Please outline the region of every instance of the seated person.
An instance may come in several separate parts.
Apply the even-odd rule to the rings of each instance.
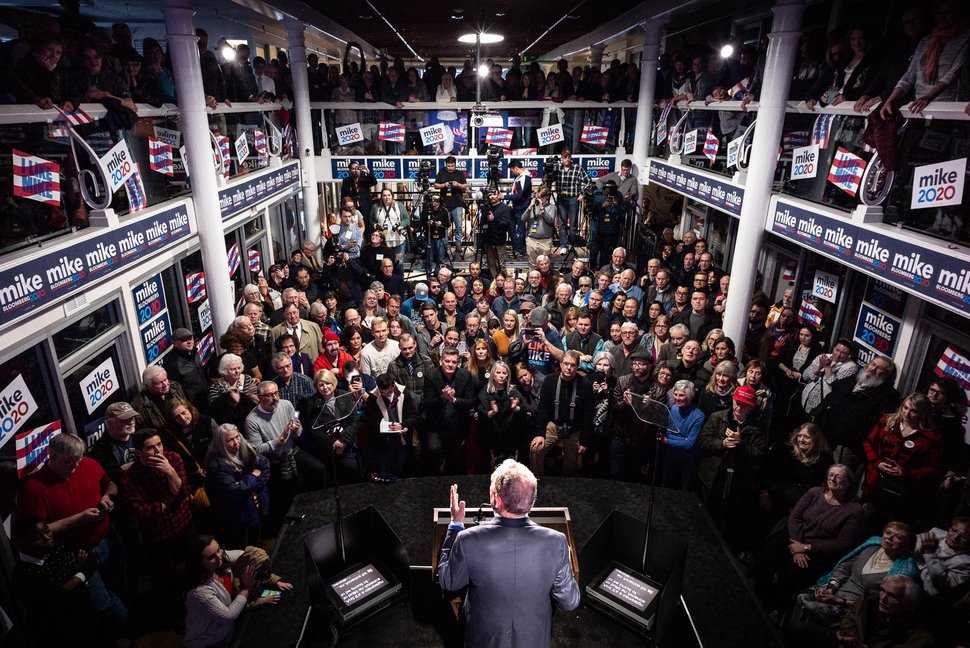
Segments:
[[[970,517],[954,517],[948,530],[936,528],[917,536],[916,559],[920,569],[920,575],[924,590],[930,596],[935,596],[952,589],[970,580]]]

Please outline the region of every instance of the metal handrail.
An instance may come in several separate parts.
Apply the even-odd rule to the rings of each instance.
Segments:
[[[927,119],[970,120],[970,116],[965,111],[968,102],[933,102],[921,114],[914,114],[908,108],[908,103],[901,106],[900,113],[904,118]],[[787,101],[786,106],[786,113],[812,115],[829,114],[859,117],[865,117],[878,109],[879,105],[867,111],[857,112],[853,109],[854,102],[846,101],[837,106],[816,107],[810,110],[803,101]],[[734,101],[712,102],[708,104],[700,100],[690,102],[682,101],[675,104],[675,107],[681,110],[716,111],[724,111],[737,112],[742,111],[741,101]],[[757,101],[753,101],[747,105],[743,111],[753,113],[759,111],[760,105]]]
[[[42,109],[32,104],[12,104],[10,105],[0,105],[0,125],[17,125],[27,123],[51,123],[61,118],[61,113],[55,109]],[[272,112],[293,105],[288,102],[283,103],[277,102],[259,104],[254,102],[238,102],[230,106],[220,102],[216,109],[206,108],[208,114],[220,114],[262,112]],[[138,117],[170,117],[179,115],[179,107],[175,104],[167,104],[157,107],[146,104],[136,104]],[[78,107],[95,120],[105,117],[108,111],[101,103],[85,103]]]
[[[386,111],[433,110],[439,111],[446,110],[462,111],[481,108],[485,111],[552,108],[565,109],[637,108],[638,104],[631,102],[622,102],[608,103],[588,101],[566,101],[559,103],[548,101],[522,101],[484,102],[480,105],[473,102],[407,102],[400,108],[391,104],[380,102],[373,103],[353,102],[310,102],[311,108],[329,110],[373,110]]]

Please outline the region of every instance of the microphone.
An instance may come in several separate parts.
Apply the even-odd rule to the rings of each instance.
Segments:
[[[476,515],[474,519],[476,525],[482,524],[485,519],[485,514],[483,511],[483,507],[491,505],[488,503],[482,503],[479,507]]]

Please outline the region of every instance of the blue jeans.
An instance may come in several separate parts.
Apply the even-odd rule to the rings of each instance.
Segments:
[[[560,246],[564,246],[568,244],[572,244],[576,237],[576,232],[579,225],[579,211],[580,205],[578,197],[569,197],[559,194],[557,197],[557,207],[559,235],[559,242]],[[567,221],[569,227],[567,236]]]
[[[457,246],[463,242],[463,225],[464,207],[457,207],[449,209],[449,211],[454,227],[454,240]]]
[[[445,247],[445,243],[444,239],[430,239],[428,246],[428,265],[429,269],[435,270],[446,261]]]
[[[526,226],[522,221],[522,214],[525,212],[513,212],[514,231],[511,238],[513,242],[515,251],[520,254],[524,254],[526,249],[525,241],[526,237]]]

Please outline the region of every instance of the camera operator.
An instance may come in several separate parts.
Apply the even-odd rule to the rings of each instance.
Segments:
[[[445,169],[438,173],[434,182],[434,187],[441,191],[442,204],[449,212],[455,227],[454,238],[456,245],[461,245],[463,238],[463,226],[464,206],[463,195],[467,188],[467,178],[464,171],[457,170],[457,159],[453,156],[448,156],[445,160]]]
[[[363,244],[363,233],[359,227],[352,222],[352,212],[347,208],[342,208],[340,215],[340,221],[339,230],[335,236],[337,249],[343,254],[345,260],[360,258],[361,248]]]
[[[512,230],[512,211],[509,205],[501,201],[502,196],[497,190],[489,189],[487,197],[488,203],[480,209],[480,219],[483,241],[485,245],[487,260],[491,276],[495,277],[500,272],[505,273],[503,262],[505,254],[505,247],[508,236]]]
[[[552,240],[556,216],[556,210],[555,205],[551,203],[551,191],[545,187],[541,187],[533,194],[533,198],[528,207],[521,218],[527,232],[526,247],[530,266],[534,268],[537,264],[537,258],[542,255],[551,256],[553,252],[553,245]]]
[[[597,189],[593,195],[593,207],[590,222],[589,265],[593,268],[598,268],[601,261],[605,261],[610,257],[612,249],[616,246],[624,212],[626,208],[623,196],[619,194],[616,181],[608,180],[604,184],[602,189]]]
[[[568,149],[561,152],[561,167],[555,178],[557,191],[558,229],[560,253],[565,254],[568,247],[574,244],[579,226],[581,204],[586,200],[584,194],[592,182],[588,174],[577,165],[572,164],[572,153]]]
[[[593,427],[593,394],[590,382],[578,374],[581,353],[572,350],[563,353],[560,363],[560,376],[549,376],[542,384],[537,415],[538,433],[531,442],[531,468],[538,477],[544,474],[546,456],[554,447],[562,451],[562,476],[574,476],[579,472],[580,456],[585,452],[589,434]]]
[[[626,205],[637,204],[639,197],[639,182],[632,172],[633,162],[629,159],[624,159],[621,163],[619,171],[612,172],[595,180],[597,187],[602,188],[609,181],[615,182],[618,192],[622,197]]]
[[[427,266],[432,274],[436,274],[439,267],[446,262],[446,253],[445,248],[447,231],[451,223],[451,217],[447,209],[443,206],[441,196],[435,195],[431,202],[432,206],[426,215],[427,220],[425,225],[429,237]]]
[[[403,260],[409,225],[409,217],[403,204],[395,201],[393,193],[388,187],[381,190],[380,202],[373,207],[370,214],[372,226],[383,232],[386,245],[393,250],[395,265],[398,273],[403,273]]]
[[[370,214],[373,203],[371,191],[377,184],[377,180],[369,171],[367,167],[353,160],[349,166],[349,176],[341,181],[341,198],[350,197],[353,201],[354,205],[361,214]]]
[[[522,218],[532,199],[532,178],[529,172],[525,170],[520,160],[512,160],[509,164],[509,169],[514,177],[511,193],[507,195],[512,208],[512,224],[514,229],[512,240],[515,252],[520,255],[525,255],[526,249],[525,241],[526,229]]]

